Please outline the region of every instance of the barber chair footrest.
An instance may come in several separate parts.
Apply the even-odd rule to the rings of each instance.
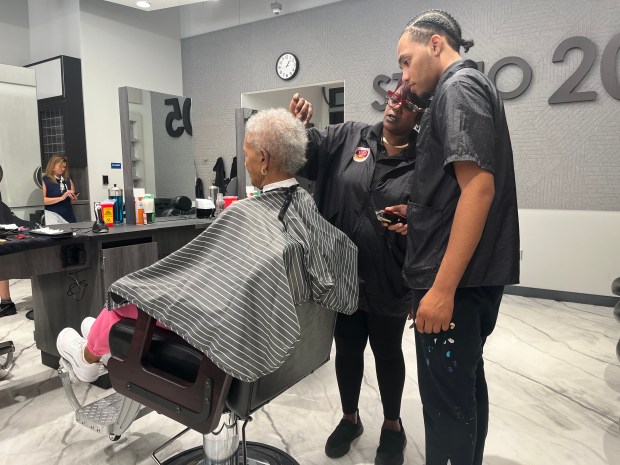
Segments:
[[[285,452],[266,444],[247,441],[246,443],[248,456],[247,465],[300,465],[297,461]],[[162,465],[177,465],[198,464],[204,456],[204,452],[202,447],[196,447],[180,453],[163,462]],[[243,464],[242,442],[240,443],[239,450],[238,465]]]
[[[116,436],[120,436],[134,420],[151,411],[151,409],[146,409],[136,402],[129,399],[118,393],[114,393],[108,396],[83,407],[76,411],[76,421],[86,427],[101,434],[107,434],[111,437]]]

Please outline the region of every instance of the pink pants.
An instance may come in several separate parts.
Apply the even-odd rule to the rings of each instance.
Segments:
[[[104,308],[96,319],[88,335],[87,344],[88,349],[94,356],[101,357],[110,353],[109,338],[110,331],[113,325],[125,318],[137,319],[138,315],[138,308],[133,304],[129,304],[110,311]],[[157,326],[165,328],[161,323],[157,322]]]

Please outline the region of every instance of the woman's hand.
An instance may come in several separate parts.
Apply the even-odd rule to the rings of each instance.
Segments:
[[[396,213],[401,216],[406,217],[407,211],[407,206],[403,204],[399,204],[401,205],[389,206],[384,208],[385,211],[392,212]],[[388,229],[402,235],[406,236],[408,232],[408,228],[407,224],[397,223],[389,226],[388,225]]]
[[[295,93],[289,105],[289,112],[294,116],[305,124],[307,124],[311,120],[313,113],[313,107],[311,103],[305,99],[300,96],[299,93]]]
[[[73,190],[66,190],[62,195],[61,197],[63,200],[67,198],[69,198],[72,200],[77,200],[77,196],[80,194],[75,194]]]

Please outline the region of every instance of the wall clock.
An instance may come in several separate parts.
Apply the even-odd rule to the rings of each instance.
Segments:
[[[290,80],[295,77],[299,70],[299,59],[293,54],[289,52],[285,52],[277,59],[276,66],[276,70],[277,74],[281,79],[286,80]]]

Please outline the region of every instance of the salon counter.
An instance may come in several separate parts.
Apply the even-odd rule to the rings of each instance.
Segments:
[[[52,228],[75,232],[73,236],[65,239],[27,238],[14,241],[12,249],[4,248],[0,243],[0,279],[31,278],[35,326],[34,336],[37,348],[41,351],[42,362],[51,367],[58,367],[58,355],[55,344],[57,335],[64,327],[71,326],[79,331],[81,321],[88,316],[96,317],[102,309],[105,301],[105,293],[110,284],[124,275],[147,266],[180,248],[197,236],[211,224],[212,220],[193,219],[161,220],[151,225],[115,225],[106,233],[95,233],[91,232],[92,222],[87,222],[53,226]]]

